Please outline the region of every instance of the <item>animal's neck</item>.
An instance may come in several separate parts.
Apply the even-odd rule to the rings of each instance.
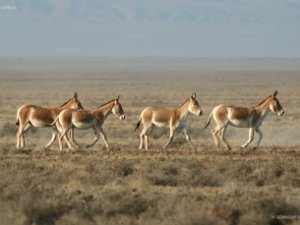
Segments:
[[[270,111],[269,106],[269,102],[268,100],[263,103],[255,107],[255,110],[261,114],[262,116],[266,116],[268,115]]]
[[[63,110],[68,108],[72,108],[70,106],[66,104],[66,105],[61,106],[56,109]]]
[[[61,106],[56,108],[51,108],[51,111],[55,113],[54,114],[58,115],[60,112],[66,109],[72,108],[70,106],[64,105],[65,106]]]
[[[184,117],[188,116],[189,112],[188,108],[189,104],[189,101],[186,101],[185,103],[178,108],[176,109],[178,110],[176,110],[180,118],[184,118]]]
[[[103,114],[105,118],[110,114],[112,113],[113,103],[110,103],[106,104],[97,108],[95,111],[96,111]]]

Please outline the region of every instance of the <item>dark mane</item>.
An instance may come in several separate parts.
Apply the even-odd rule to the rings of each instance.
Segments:
[[[114,99],[111,100],[97,107],[98,108],[102,107],[116,100]]]
[[[190,100],[190,98],[189,98],[179,106],[177,107],[179,108],[183,106],[186,102]]]
[[[257,107],[261,105],[267,101],[271,96],[268,97],[262,101],[258,104],[255,106]]]
[[[68,100],[60,106],[58,107],[62,107],[66,105],[68,105],[66,104],[72,100],[73,99],[70,99]]]

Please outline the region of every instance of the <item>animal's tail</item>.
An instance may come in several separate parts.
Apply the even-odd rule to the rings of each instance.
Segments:
[[[214,112],[211,112],[207,121],[203,129],[205,129],[209,126],[212,119],[213,113]]]
[[[136,123],[135,131],[139,128],[141,121],[141,120],[140,118],[137,124]]]
[[[15,122],[16,126],[18,126],[20,125],[20,120],[22,113],[22,111],[23,107],[19,107],[21,108],[18,108],[16,115],[16,124]],[[29,115],[25,115],[23,116],[27,116]]]
[[[52,121],[51,126],[54,126],[56,123],[59,117],[58,115],[53,122]]]
[[[59,120],[59,114],[55,119],[50,125],[53,126],[55,125],[57,130],[60,132],[62,131],[62,126]]]

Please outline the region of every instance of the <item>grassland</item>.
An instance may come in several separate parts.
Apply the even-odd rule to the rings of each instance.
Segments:
[[[257,224],[300,224],[300,163],[299,117],[300,91],[298,87],[300,79],[300,70],[298,61],[272,60],[210,61],[206,59],[175,59],[117,59],[111,60],[98,58],[65,60],[45,59],[18,59],[1,61],[0,108],[0,224],[30,225],[103,224],[171,224],[175,225],[216,224]],[[18,107],[26,102],[46,106],[58,106],[73,95],[76,90],[85,108],[95,107],[121,94],[120,101],[126,114],[126,120],[122,121],[112,116],[108,118],[104,126],[111,147],[110,152],[106,150],[101,139],[91,150],[83,148],[75,152],[59,151],[57,143],[49,150],[42,149],[52,135],[49,129],[33,129],[26,134],[26,149],[17,151],[15,147],[15,114]],[[276,88],[279,92],[278,97],[286,112],[284,116],[280,117],[270,114],[262,128],[264,136],[260,149],[240,149],[240,145],[247,139],[247,130],[233,128],[228,130],[227,138],[233,147],[232,151],[214,147],[212,138],[208,130],[202,129],[210,111],[216,104],[223,103],[245,106],[253,106],[272,93]],[[162,146],[167,140],[167,131],[159,139],[151,138],[150,151],[138,150],[138,131],[134,132],[135,124],[142,109],[149,105],[175,107],[187,99],[195,91],[204,112],[202,117],[190,116],[191,138],[197,147],[196,151],[190,148],[181,135],[177,134],[170,149],[162,151]],[[76,131],[76,138],[83,146],[92,141],[93,131]]]

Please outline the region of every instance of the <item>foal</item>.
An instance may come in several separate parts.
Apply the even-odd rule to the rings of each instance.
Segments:
[[[268,97],[260,103],[255,107],[246,108],[244,107],[237,107],[221,104],[215,107],[210,114],[209,118],[204,128],[204,129],[208,127],[213,117],[217,125],[211,132],[215,142],[216,146],[219,146],[219,138],[224,146],[229,150],[231,149],[229,145],[224,136],[226,130],[229,125],[236,127],[243,128],[249,128],[249,137],[247,142],[240,147],[245,148],[253,141],[254,135],[254,131],[258,132],[259,138],[256,144],[256,148],[258,148],[263,136],[260,127],[266,118],[270,111],[277,114],[278,116],[282,116],[284,114],[284,110],[276,96],[278,93],[276,90],[272,95]]]
[[[185,135],[186,139],[192,147],[196,147],[192,143],[187,128],[187,120],[190,113],[200,116],[202,113],[201,107],[196,99],[196,94],[194,93],[191,97],[186,100],[182,105],[177,108],[173,109],[166,108],[152,107],[148,107],[143,110],[140,116],[140,118],[136,126],[135,131],[139,127],[141,122],[143,124],[143,128],[140,134],[140,142],[139,149],[143,149],[143,143],[145,143],[145,149],[148,150],[148,134],[151,129],[154,125],[158,127],[170,127],[170,135],[168,141],[164,146],[165,150],[173,140],[174,134],[176,129],[180,129],[183,133]]]
[[[19,127],[16,135],[17,139],[17,149],[23,148],[25,145],[24,133],[31,127],[44,127],[51,126],[51,124],[58,115],[62,111],[69,108],[74,109],[83,109],[82,105],[78,99],[77,93],[75,91],[74,97],[70,99],[60,106],[55,108],[46,108],[39,106],[30,104],[26,104],[20,107],[17,111],[17,121],[16,123]],[[54,126],[52,132],[52,137],[49,143],[45,147],[46,149],[50,147],[54,141],[58,132]]]
[[[125,115],[121,105],[119,102],[119,97],[118,97],[100,106],[95,109],[79,110],[66,109],[60,113],[53,123],[53,125],[56,124],[57,128],[60,132],[60,140],[64,139],[67,143],[69,149],[74,149],[74,146],[79,147],[72,136],[70,141],[67,135],[68,130],[73,129],[73,127],[80,129],[87,129],[91,128],[95,131],[95,136],[94,140],[92,144],[85,146],[87,147],[91,147],[97,142],[99,138],[99,134],[101,135],[104,141],[106,147],[109,148],[106,136],[102,128],[104,122],[107,117],[112,113],[116,116],[123,120],[125,119]],[[60,145],[60,150],[62,150],[63,145]]]

